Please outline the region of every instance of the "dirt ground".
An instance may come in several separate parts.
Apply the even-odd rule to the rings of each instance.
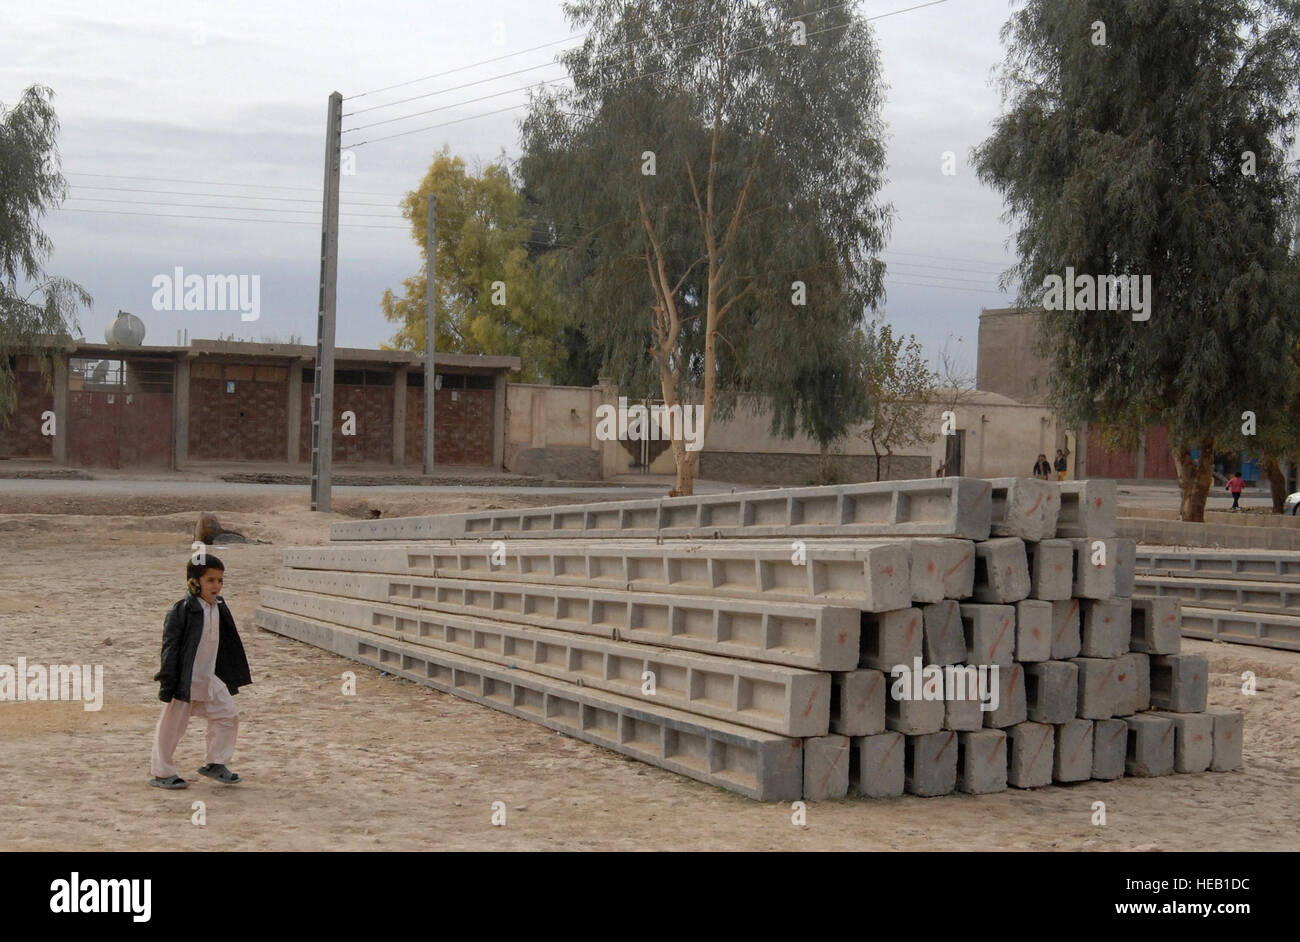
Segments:
[[[1300,845],[1300,653],[1190,641],[1184,647],[1211,658],[1210,706],[1246,712],[1244,771],[1061,786],[991,795],[809,803],[804,826],[793,825],[791,803],[761,804],[575,740],[496,711],[390,676],[252,627],[259,587],[269,581],[285,547],[327,542],[329,523],[382,508],[384,516],[545,503],[546,498],[480,494],[427,501],[374,498],[335,502],[342,514],[312,515],[301,498],[254,496],[192,504],[184,499],[114,502],[97,499],[89,482],[84,497],[17,501],[0,497],[0,664],[103,664],[105,694],[101,711],[85,711],[79,703],[0,702],[0,850],[484,850],[563,849],[670,850],[916,850],[1293,850]],[[224,593],[244,639],[255,684],[240,691],[241,725],[233,767],[246,781],[228,788],[193,774],[203,757],[202,720],[196,720],[176,753],[189,790],[168,792],[147,786],[151,737],[161,707],[155,682],[164,612],[184,591],[184,567],[198,510],[215,510],[225,526],[266,542],[217,550],[227,566]],[[1257,675],[1257,696],[1242,695],[1240,674],[1248,669]],[[343,671],[357,673],[357,696],[341,696]],[[206,825],[190,823],[195,800],[206,804]],[[492,826],[494,801],[508,809],[505,826]],[[1097,800],[1106,802],[1106,825],[1091,824]]]

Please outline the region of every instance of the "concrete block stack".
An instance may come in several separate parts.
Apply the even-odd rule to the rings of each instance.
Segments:
[[[1140,595],[1173,598],[1182,602],[1182,632],[1186,637],[1255,645],[1295,651],[1300,650],[1300,551],[1143,548],[1138,554],[1135,591]]]
[[[335,525],[327,546],[291,548],[255,616],[259,626],[699,780],[763,801],[983,793],[1097,778],[1235,769],[1241,763],[1241,715],[1206,713],[1206,661],[1179,652],[1176,601],[1133,598],[1135,546],[1115,537],[1115,491],[1105,483],[947,478],[355,522]]]

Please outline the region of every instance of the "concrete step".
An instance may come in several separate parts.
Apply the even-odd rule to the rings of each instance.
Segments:
[[[989,537],[992,505],[989,481],[956,477],[815,487],[765,489],[728,494],[597,503],[336,523],[331,530],[332,540],[407,540],[482,537],[486,538],[629,537],[688,538],[754,536],[937,536],[981,540]]]
[[[862,612],[856,608],[641,593],[585,587],[499,581],[480,581],[282,568],[274,576],[277,587],[487,618],[676,649],[824,671],[851,670],[858,666]]]
[[[1184,606],[1182,610],[1182,632],[1185,637],[1253,645],[1300,652],[1300,617],[1283,615],[1246,612],[1232,612],[1215,609]]]
[[[1144,596],[1168,596],[1180,599],[1184,604],[1202,608],[1232,610],[1263,614],[1287,614],[1300,615],[1300,582],[1266,582],[1259,580],[1218,579],[1202,577],[1193,578],[1149,575],[1137,575],[1135,584]]]
[[[381,635],[392,640],[430,647],[557,679],[669,706],[687,712],[788,736],[815,737],[829,733],[831,674],[595,638],[591,636],[475,618],[273,588],[263,588],[260,607]]]
[[[286,548],[284,562],[289,567],[570,585],[727,598],[815,603],[854,607],[875,613],[907,607],[912,601],[908,547],[897,541],[864,542],[856,549],[824,549],[801,558],[779,540],[770,548],[730,544],[725,541],[618,544],[513,540],[494,543],[378,543]]]
[[[1119,535],[1137,540],[1145,544],[1215,548],[1222,553],[1226,547],[1235,552],[1266,549],[1281,553],[1295,554],[1300,548],[1300,529],[1267,525],[1234,525],[1218,522],[1199,523],[1186,521],[1124,516],[1118,519]],[[1247,519],[1260,515],[1242,515]]]
[[[800,798],[803,784],[802,741],[688,714],[673,709],[516,670],[503,669],[483,661],[402,642],[300,616],[258,608],[254,617],[257,627],[319,647],[358,662],[537,723],[615,752],[764,802]]]
[[[1152,549],[1139,547],[1136,556],[1136,565],[1139,573],[1148,576],[1179,576],[1193,578],[1226,578],[1275,582],[1300,582],[1300,553],[1285,553],[1269,550],[1192,550]]]

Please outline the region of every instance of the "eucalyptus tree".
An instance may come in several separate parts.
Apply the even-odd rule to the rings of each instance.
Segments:
[[[1249,414],[1276,418],[1295,379],[1288,354],[1296,328],[1289,232],[1296,208],[1296,174],[1286,155],[1293,142],[1300,71],[1300,41],[1295,0],[1077,0],[1028,0],[1003,27],[1006,55],[1001,72],[1005,111],[973,156],[982,180],[1003,192],[1021,260],[1004,279],[1019,288],[1022,306],[1043,306],[1041,350],[1052,364],[1052,401],[1071,425],[1087,421],[1111,427],[1129,445],[1148,424],[1167,425],[1181,490],[1183,520],[1202,520],[1215,448],[1239,436]]]
[[[518,166],[525,193],[561,257],[566,281],[588,314],[587,328],[614,378],[634,396],[660,392],[667,406],[698,407],[704,435],[715,416],[725,416],[745,394],[772,408],[774,427],[801,427],[825,441],[839,436],[854,410],[836,405],[826,388],[848,361],[833,354],[883,295],[883,264],[875,257],[886,237],[891,211],[877,199],[884,167],[880,61],[870,28],[848,2],[807,14],[805,0],[578,0],[563,7],[573,25],[587,32],[583,44],[563,55],[573,87],[537,93],[522,127],[523,155]],[[692,493],[699,457],[678,435],[672,442],[679,493]]]

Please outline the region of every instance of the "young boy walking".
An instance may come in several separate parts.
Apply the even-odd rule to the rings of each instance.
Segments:
[[[159,697],[165,704],[155,731],[151,762],[152,786],[176,790],[189,786],[178,774],[172,758],[176,746],[187,727],[191,716],[207,717],[206,760],[199,773],[226,784],[235,784],[241,778],[226,767],[233,754],[238,728],[238,710],[232,697],[240,687],[251,683],[248,663],[235,623],[220,593],[223,584],[224,564],[216,557],[208,554],[204,562],[187,564],[187,595],[173,606],[165,618],[160,670],[153,679],[161,683]]]

